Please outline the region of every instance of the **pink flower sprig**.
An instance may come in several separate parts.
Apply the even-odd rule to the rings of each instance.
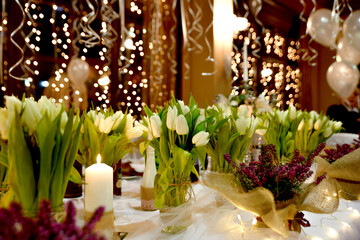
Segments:
[[[307,178],[311,176],[313,172],[310,169],[313,159],[325,146],[325,144],[321,144],[310,157],[307,161],[302,155],[301,157],[299,150],[295,151],[290,162],[284,163],[278,161],[276,151],[274,145],[265,145],[262,150],[262,153],[257,161],[253,159],[248,165],[241,163],[237,166],[228,154],[224,154],[225,159],[234,167],[236,175],[238,179],[245,189],[250,190],[254,189],[257,187],[263,187],[269,189],[274,195],[275,200],[280,201],[289,199],[293,197],[294,193]]]
[[[43,200],[40,205],[40,208],[36,219],[31,218],[24,215],[22,209],[21,205],[15,202],[11,204],[9,209],[0,209],[0,240],[11,239],[20,239],[29,240],[27,239],[42,240],[48,239],[61,240],[79,239],[86,240],[105,240],[105,238],[94,233],[93,230],[96,222],[99,221],[104,211],[104,207],[97,209],[90,221],[80,228],[76,225],[76,210],[72,202],[68,202],[66,211],[67,213],[65,220],[62,222],[56,222],[51,213],[51,206],[49,201]]]
[[[325,154],[320,156],[322,157],[329,161],[331,163],[353,151],[354,151],[359,148],[360,148],[360,132],[359,134],[359,138],[354,141],[352,145],[347,144],[343,144],[341,145],[337,144],[335,149],[326,149],[324,150]]]

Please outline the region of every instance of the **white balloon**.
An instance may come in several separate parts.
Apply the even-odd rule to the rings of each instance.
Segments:
[[[348,37],[344,36],[339,42],[338,44],[337,53],[341,58],[341,60],[357,65],[360,63],[360,50],[358,50],[352,46]]]
[[[358,69],[354,64],[343,61],[339,61],[341,62],[335,62],[329,66],[326,76],[329,86],[340,96],[343,98],[348,98],[355,90],[359,81],[359,78],[360,74]]]
[[[310,14],[307,23],[307,31],[314,40],[319,43],[323,45],[328,47],[335,46],[335,42],[340,29],[339,19],[336,15],[333,19],[331,16],[331,11],[328,9],[320,9]]]
[[[344,23],[343,28],[344,35],[348,36],[353,47],[360,51],[360,10],[356,10],[358,11],[355,11],[346,19]]]
[[[67,73],[70,80],[75,83],[79,84],[83,84],[88,78],[90,74],[90,69],[89,64],[81,59],[77,58],[72,58],[67,68]]]

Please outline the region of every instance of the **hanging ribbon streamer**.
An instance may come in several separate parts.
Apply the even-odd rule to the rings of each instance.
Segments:
[[[4,24],[5,14],[6,0],[2,0],[2,7],[1,30],[2,32],[0,38],[0,83],[1,85],[4,84],[4,58],[3,54],[4,46],[4,37],[5,33]]]
[[[302,47],[300,45],[298,51],[301,56],[302,61],[308,61],[310,56],[309,55],[309,50],[304,48],[300,48]],[[306,11],[306,4],[304,0],[300,0],[301,5],[302,3],[303,8],[299,16],[299,18],[305,25],[306,27],[307,21],[304,17],[304,15]],[[302,39],[303,41],[307,36],[308,34],[306,30],[305,33],[299,37],[299,43]]]
[[[258,17],[259,14],[262,8],[262,0],[255,0],[251,1],[251,7],[256,23],[261,26],[261,32],[254,41],[256,42],[257,48],[252,51],[252,53],[255,57],[260,58],[259,53],[261,49],[261,45],[260,39],[264,33],[265,29],[263,24]]]
[[[194,47],[190,46],[188,47],[188,51],[194,51],[197,53],[201,53],[203,49],[202,45],[197,42],[204,33],[203,27],[200,23],[203,15],[202,10],[198,3],[195,1],[193,1],[196,8],[196,13],[190,6],[190,0],[187,0],[188,11],[190,15],[191,19],[187,19],[190,21],[186,21],[186,19],[183,19],[183,21],[190,22],[192,23],[191,26],[188,31],[188,37],[189,41],[191,44],[189,45],[194,45]],[[192,36],[194,32],[197,33],[195,37],[192,37]]]
[[[15,0],[15,1],[21,10],[22,18],[22,19],[19,26],[10,34],[10,40],[21,53],[21,57],[20,58],[9,70],[9,75],[14,79],[23,81],[28,78],[26,77],[18,77],[12,74],[13,70],[19,66],[20,66],[24,59],[24,51],[14,39],[14,36],[22,29],[25,22],[25,15],[24,10],[19,0]]]
[[[101,37],[93,30],[90,24],[95,20],[98,14],[99,5],[97,0],[94,0],[96,4],[96,8],[90,1],[90,0],[85,1],[87,2],[88,6],[91,10],[90,12],[82,17],[80,21],[80,27],[82,30],[81,34],[81,38],[79,41],[80,44],[84,44],[87,48],[90,48],[100,44]]]
[[[185,10],[186,9],[185,6],[184,0],[180,0],[180,4],[181,18],[182,24],[183,42],[183,49],[188,49],[189,41],[188,29],[187,24],[187,14]],[[183,79],[186,80],[189,78],[190,72],[190,66],[187,61],[183,61],[184,71],[183,75]]]
[[[127,69],[131,64],[128,58],[124,55],[123,54],[122,48],[125,48],[125,42],[129,36],[128,35],[128,31],[125,25],[125,2],[124,0],[120,0],[119,3],[120,22],[121,42],[119,52],[118,67],[119,65],[118,72],[118,76],[120,80],[121,78],[121,74],[123,73],[124,69]]]
[[[175,32],[177,29],[178,22],[177,20],[176,11],[177,5],[177,1],[173,1],[172,6],[171,16],[173,21],[174,21],[173,25],[170,29],[169,36],[170,34],[171,44],[171,45],[168,52],[167,51],[167,56],[170,62],[171,62],[170,71],[172,74],[176,75],[177,73],[177,63],[176,59],[173,58],[174,54],[173,53],[176,49],[177,38],[176,37]]]
[[[205,30],[204,37],[205,42],[208,49],[209,53],[208,57],[205,60],[205,62],[209,62],[214,63],[214,71],[212,72],[202,72],[201,76],[211,76],[215,75],[216,71],[216,62],[214,58],[213,59],[212,47],[207,36],[208,36],[210,30],[213,26],[213,21],[211,21],[211,22]],[[210,12],[213,16],[213,5],[212,0],[208,0],[209,6],[211,11]]]
[[[103,44],[107,49],[106,53],[104,53],[104,56],[106,60],[106,64],[104,65],[108,66],[111,64],[111,60],[110,51],[114,45],[114,43],[116,40],[118,36],[117,32],[115,30],[112,26],[112,22],[118,18],[120,16],[113,10],[112,6],[116,1],[117,0],[113,0],[108,4],[103,3],[101,7],[100,11],[102,18],[103,29],[101,30],[102,34]]]
[[[98,14],[98,2],[99,1],[95,0],[96,9],[93,4],[88,0],[86,2],[91,11],[87,15],[82,16],[77,6],[78,0],[74,0],[72,3],[72,7],[77,16],[77,17],[74,21],[73,26],[74,32],[75,30],[76,35],[73,41],[74,57],[78,57],[80,50],[76,43],[83,44],[88,48],[91,48],[99,44],[101,39],[99,35],[94,31],[90,25],[96,18]]]
[[[152,31],[151,42],[153,43],[153,47],[151,57],[152,55],[151,63],[152,61],[151,68],[152,66],[151,72],[153,72],[153,81],[154,85],[161,85],[162,81],[161,77],[160,77],[162,72],[163,66],[160,60],[159,53],[160,55],[160,48],[157,46],[160,46],[161,42],[160,37],[160,29],[162,26],[162,14],[160,8],[161,3],[160,0],[155,1],[155,11],[153,12],[152,27]],[[158,91],[160,90],[156,90],[154,96],[158,96]],[[158,56],[157,58],[153,56]]]

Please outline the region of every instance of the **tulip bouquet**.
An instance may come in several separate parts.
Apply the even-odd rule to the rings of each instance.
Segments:
[[[87,167],[95,163],[97,155],[100,153],[102,158],[102,162],[112,167],[116,165],[126,154],[130,152],[133,146],[132,139],[142,136],[142,131],[136,127],[134,127],[135,120],[129,113],[120,111],[113,112],[112,110],[108,111],[99,111],[91,110],[84,114],[84,121],[82,129],[82,135],[80,147],[80,156],[78,156],[78,161],[82,164]]]
[[[297,111],[294,106],[290,106],[288,110],[284,111],[275,108],[273,112],[268,111],[264,112],[257,115],[259,122],[260,127],[257,131],[258,135],[263,135],[266,144],[270,144],[275,145],[278,160],[284,156],[290,160],[295,150],[295,139],[299,124],[303,120],[304,116],[303,111]]]
[[[248,111],[246,105],[241,105],[238,109],[231,114],[225,109],[218,105],[214,105],[207,108],[205,113],[207,120],[207,130],[210,134],[210,138],[209,142],[206,146],[207,153],[211,158],[211,170],[217,172],[223,172],[227,173],[232,172],[233,168],[224,158],[224,153],[230,154],[231,158],[239,162],[243,160],[249,145],[257,128],[258,122],[254,116],[248,116]]]
[[[191,184],[190,177],[191,172],[198,174],[194,166],[197,158],[203,162],[206,154],[205,146],[208,142],[209,133],[205,131],[205,119],[193,98],[190,97],[189,106],[185,105],[183,101],[177,100],[173,96],[171,102],[166,104],[163,108],[159,108],[157,112],[153,112],[146,106],[144,110],[147,115],[143,120],[144,127],[144,137],[149,140],[145,144],[150,144],[155,150],[156,156],[159,162],[159,167],[156,175],[154,184],[155,202],[155,207],[161,209],[165,207],[173,207],[178,206],[184,203],[188,200],[188,189]]]
[[[21,101],[17,98],[13,96],[6,96],[6,108],[1,110],[1,127],[0,129],[2,141],[6,141],[7,151],[7,155],[3,155],[0,159],[0,163],[7,167],[9,189],[1,200],[1,205],[7,206],[13,201],[19,202],[28,215],[34,216],[38,210],[40,202],[44,199],[49,200],[55,211],[63,206],[63,199],[70,175],[77,176],[74,178],[81,182],[81,178],[79,174],[73,166],[78,148],[81,118],[74,114],[73,109],[66,113],[62,106],[58,106],[49,99],[44,96],[37,102],[30,98],[26,98]]]
[[[327,116],[320,114],[314,111],[309,112],[303,111],[303,118],[298,126],[295,141],[296,148],[300,150],[301,153],[308,155],[315,150],[316,147],[321,143],[326,141],[331,135],[340,131],[341,130],[342,122],[334,121],[330,120]]]

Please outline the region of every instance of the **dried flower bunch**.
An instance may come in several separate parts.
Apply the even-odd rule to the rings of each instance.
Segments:
[[[7,239],[52,239],[57,240],[72,239],[95,240],[105,240],[105,238],[94,233],[93,230],[96,222],[99,221],[105,209],[102,207],[96,210],[92,218],[81,228],[76,225],[76,209],[72,202],[67,203],[66,217],[63,222],[57,222],[52,215],[50,202],[43,200],[40,205],[40,208],[36,219],[31,218],[24,215],[20,204],[13,202],[8,209],[0,209],[0,240]]]
[[[284,201],[292,198],[295,193],[299,191],[302,184],[307,178],[311,176],[313,172],[310,169],[313,159],[324,148],[325,144],[321,144],[307,160],[302,156],[300,154],[299,150],[295,151],[291,160],[287,162],[280,162],[277,156],[277,153],[274,145],[265,145],[262,150],[262,153],[257,161],[253,159],[247,166],[245,163],[235,164],[229,155],[225,154],[225,159],[234,167],[236,175],[242,187],[248,191],[252,190],[258,187],[262,187],[266,188],[272,192],[276,201]]]
[[[326,149],[324,150],[325,154],[320,156],[322,157],[329,161],[331,163],[342,157],[347,154],[359,148],[360,148],[360,132],[359,134],[359,138],[352,143],[354,144],[343,144],[341,145],[337,144],[335,149]]]

